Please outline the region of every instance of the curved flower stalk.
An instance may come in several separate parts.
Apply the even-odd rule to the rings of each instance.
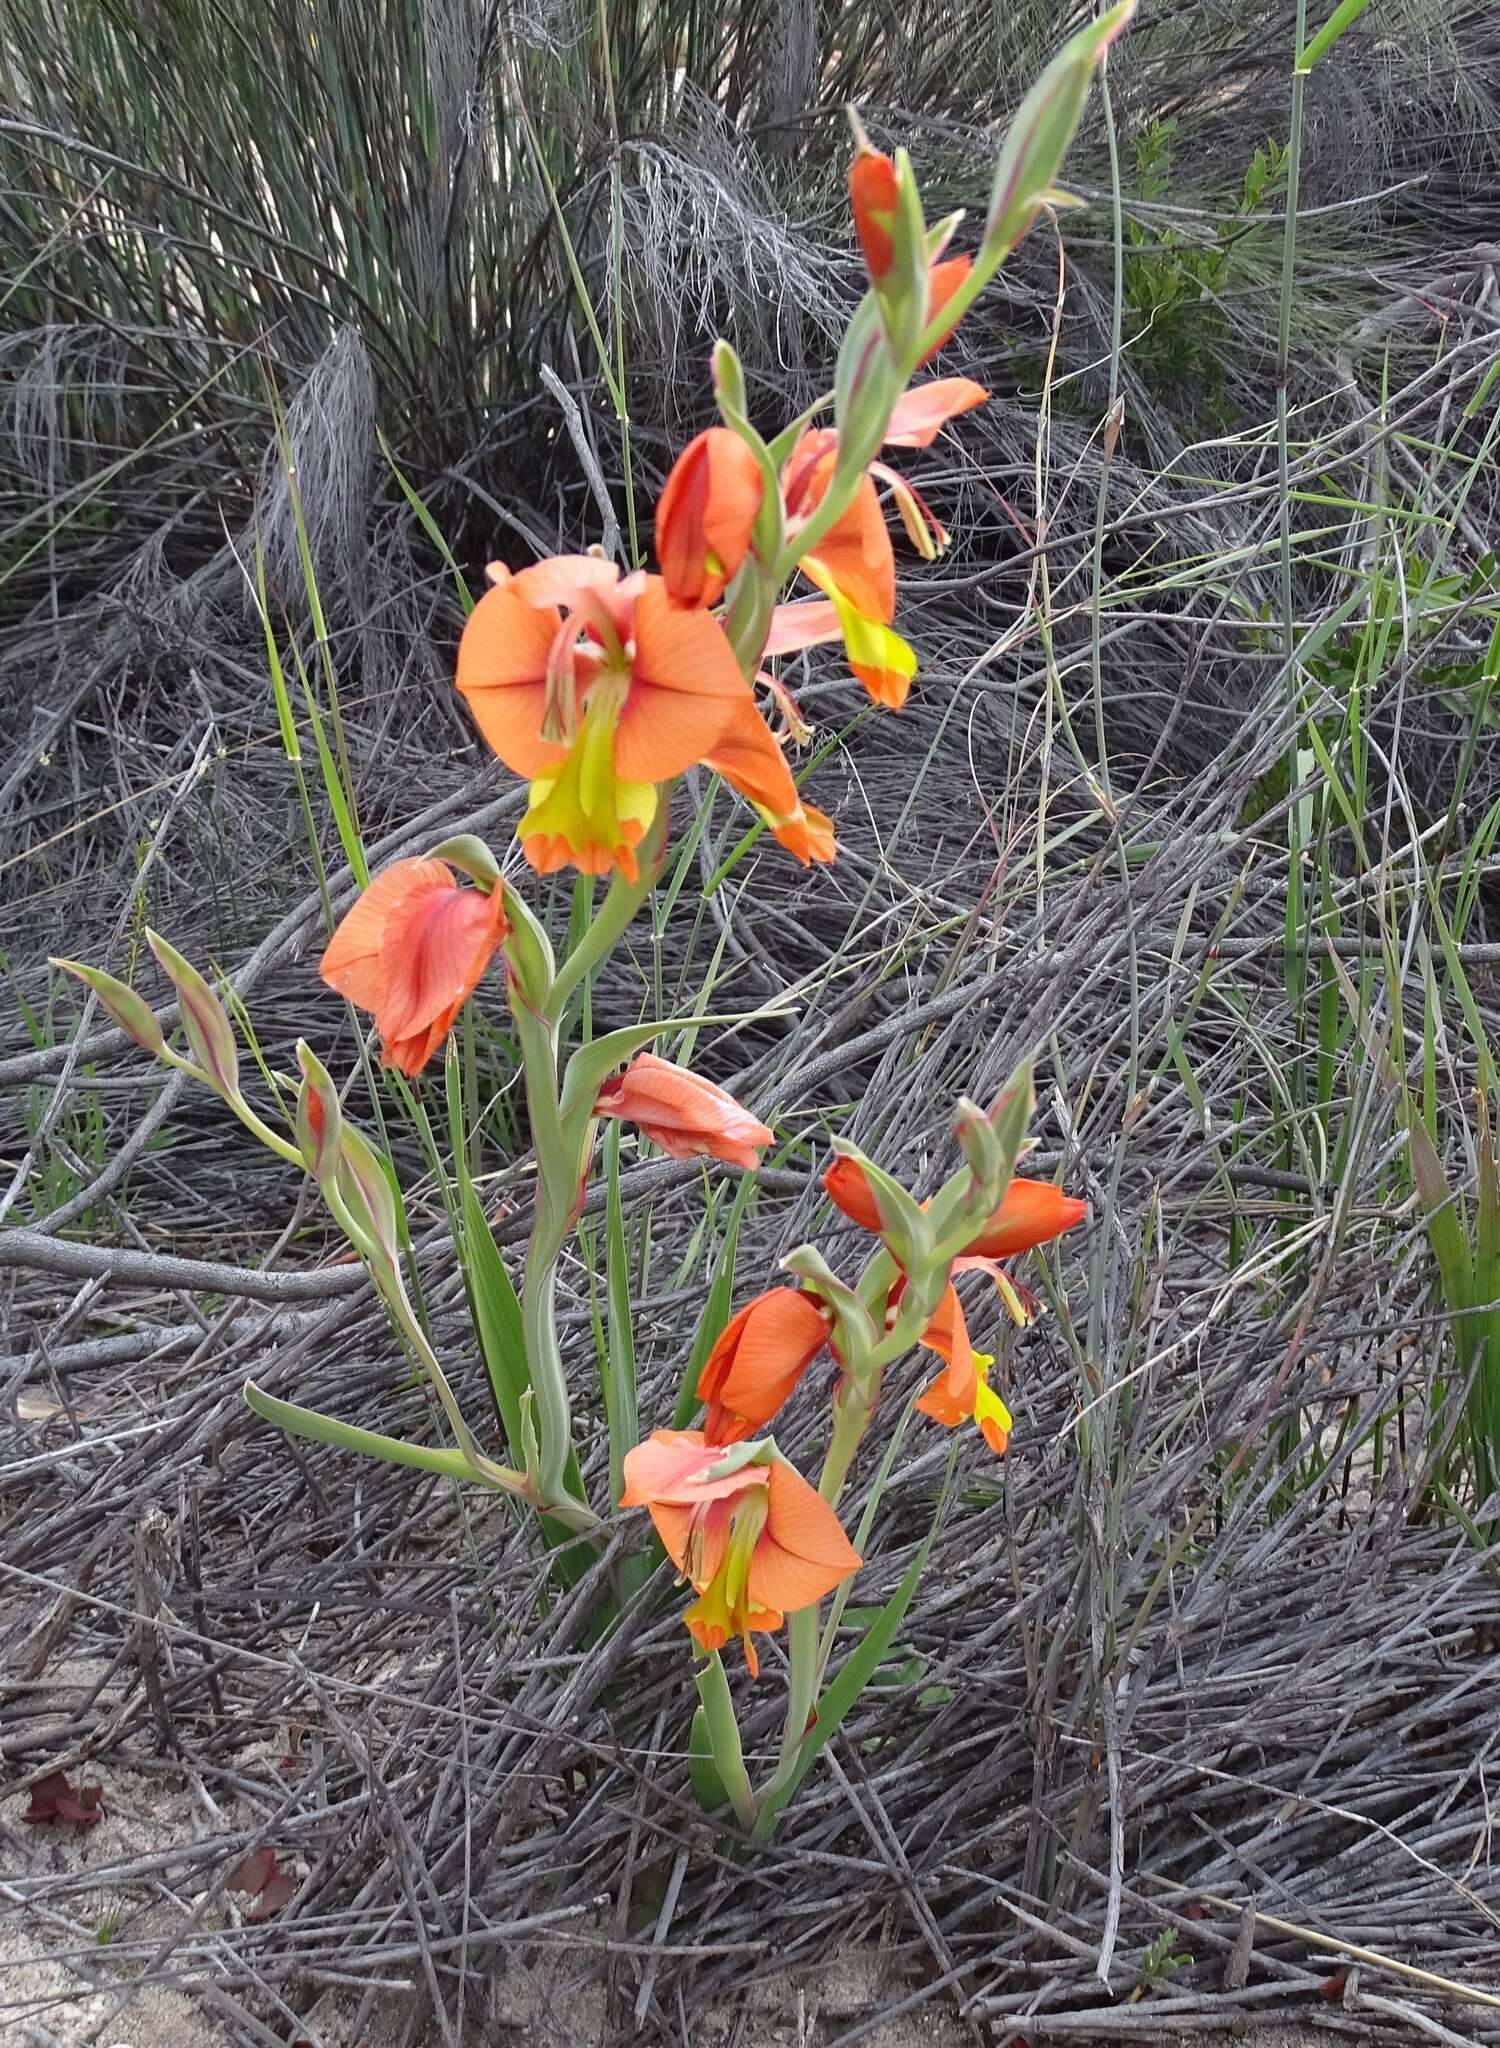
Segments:
[[[423,1424],[403,1438],[321,1415],[248,1384],[255,1412],[311,1440],[497,1490],[534,1511],[560,1578],[578,1579],[611,1507],[644,1507],[690,1595],[682,1615],[700,1663],[690,1757],[699,1795],[762,1840],[883,1656],[922,1572],[931,1532],[877,1619],[826,1685],[842,1605],[868,1539],[839,1515],[850,1473],[910,1357],[930,1353],[876,1473],[875,1498],[912,1414],[954,1431],[952,1457],[975,1440],[1001,1456],[1013,1434],[992,1355],[974,1350],[958,1283],[982,1273],[1018,1327],[1033,1305],[1006,1266],[1079,1225],[1085,1205],[1050,1184],[1016,1177],[1032,1103],[1025,1065],[989,1112],[961,1101],[952,1128],[962,1161],[928,1202],[838,1139],[822,1183],[835,1209],[865,1233],[853,1278],[807,1243],[730,1316],[733,1235],[703,1318],[673,1428],[638,1420],[623,1143],[750,1175],[776,1140],[774,1123],[719,1083],[668,1058],[674,1031],[700,1033],[727,1018],[652,1019],[594,1036],[587,989],[663,876],[677,779],[697,766],[721,776],[786,852],[807,866],[836,858],[834,822],[804,796],[792,751],[811,735],[773,665],[789,653],[837,641],[873,704],[898,713],[918,673],[918,652],[898,633],[893,511],[915,555],[931,562],[949,539],[939,516],[886,452],[921,451],[989,396],[973,378],[924,373],[1028,224],[1065,200],[1053,184],[1098,64],[1132,12],[1123,0],[1068,43],[1024,101],[1002,152],[978,246],[958,250],[959,215],[929,226],[909,158],[877,152],[857,130],[849,203],[870,286],[847,328],[832,392],[798,419],[757,427],[735,352],[720,340],[711,359],[718,423],[692,439],[669,470],[656,512],[654,571],[584,552],[491,571],[458,646],[456,687],[496,760],[529,786],[511,863],[465,833],[378,871],[330,934],[318,973],[377,1034],[392,1110],[422,1147],[473,1312],[476,1368],[460,1378],[440,1361],[419,1308],[417,1256],[391,1163],[347,1116],[343,1091],[305,1042],[296,1078],[272,1073],[255,1046],[248,1017],[155,933],[148,943],[177,994],[177,1027],[104,970],[64,961],[138,1045],[205,1086],[287,1167],[309,1175],[368,1276],[430,1398]],[[502,985],[529,1121],[529,1237],[517,1285],[486,1214],[477,1082],[460,1050],[489,981]],[[558,1319],[559,1277],[590,1195],[601,1124],[608,1126],[600,1357],[613,1503],[589,1495],[572,1422],[588,1378]],[[785,1631],[788,1683],[781,1751],[766,1783],[753,1785],[723,1658],[737,1638],[753,1679],[767,1638]],[[577,890],[572,944],[561,954],[515,877],[526,869],[610,878],[601,901]],[[828,1404],[816,1484],[777,1446],[790,1402]],[[506,1463],[484,1449],[469,1412],[488,1393],[510,1446]],[[249,1100],[242,1035],[273,1104],[267,1116]],[[446,1110],[446,1156],[429,1110],[435,1093]]]

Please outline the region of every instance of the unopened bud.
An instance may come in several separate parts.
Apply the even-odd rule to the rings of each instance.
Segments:
[[[321,1186],[336,1176],[342,1154],[342,1119],[338,1091],[325,1067],[303,1040],[295,1047],[302,1076],[298,1097],[295,1124],[297,1141],[307,1167]]]
[[[158,934],[147,927],[145,936],[156,960],[177,993],[180,1017],[189,1045],[214,1086],[226,1097],[238,1097],[238,1049],[232,1025],[221,1001],[199,971]]]
[[[155,1056],[164,1050],[165,1040],[159,1024],[148,1003],[133,989],[107,972],[64,958],[53,958],[49,963],[76,976],[92,990],[109,1016],[135,1043]]]
[[[1097,65],[1133,15],[1136,0],[1123,0],[1068,41],[1023,100],[1008,133],[996,171],[986,225],[984,254],[991,268],[1004,258],[1051,199],[1052,184],[1080,121]]]

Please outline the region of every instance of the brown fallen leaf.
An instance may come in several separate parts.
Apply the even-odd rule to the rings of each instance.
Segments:
[[[277,1867],[274,1852],[268,1847],[261,1847],[248,1855],[225,1879],[226,1890],[256,1894],[260,1893],[276,1874]]]
[[[298,1880],[289,1873],[279,1869],[274,1851],[268,1847],[262,1847],[246,1856],[225,1881],[226,1890],[251,1895],[248,1904],[241,1908],[241,1918],[249,1925],[270,1919],[289,1903],[298,1890]]]
[[[103,1788],[98,1782],[81,1783],[75,1788],[62,1770],[55,1770],[34,1782],[30,1789],[30,1801],[22,1819],[25,1824],[40,1825],[66,1822],[81,1826],[92,1826],[103,1818]]]

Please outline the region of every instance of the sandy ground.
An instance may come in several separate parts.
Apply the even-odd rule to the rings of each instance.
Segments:
[[[26,1793],[0,1797],[0,2043],[5,2048],[219,2048],[233,2038],[210,2005],[168,1988],[139,1984],[160,1950],[196,1923],[200,1947],[232,1918],[235,1906],[182,1882],[170,1887],[153,1867],[163,1844],[211,1843],[257,1828],[264,1812],[248,1801],[212,1800],[177,1779],[92,1765],[81,1774],[104,1786],[104,1817],[95,1827],[25,1825]],[[852,1954],[809,1978],[770,1979],[733,2006],[691,2014],[692,2038],[699,2048],[728,2048],[742,2040],[761,2048],[817,2048],[872,2020],[907,1994],[872,1952]],[[606,2033],[603,1991],[589,1982],[590,1953],[558,1950],[478,1985],[463,2037],[474,2043],[583,2048]],[[358,1995],[332,1991],[300,2022],[307,2048],[393,2048],[406,2019],[406,2000],[399,1992],[380,1995],[366,2020],[357,2022]],[[896,2014],[860,2037],[871,2048],[973,2048],[986,2037],[934,2001],[909,2014]],[[1304,2048],[1336,2038],[1325,2031],[1252,2027],[1232,2037],[1244,2048]],[[247,1772],[274,1782],[274,1744],[264,1756],[240,1759]],[[1205,2048],[1229,2035],[1162,2034],[1178,2048]],[[222,1854],[197,1867],[197,1881],[206,1886],[225,1868]],[[54,1902],[38,1894],[37,1879],[66,1878]],[[182,1971],[181,1955],[165,1960],[164,1975]],[[27,1880],[25,1899],[8,1887],[17,1877]],[[97,1891],[77,1881],[100,1872]]]

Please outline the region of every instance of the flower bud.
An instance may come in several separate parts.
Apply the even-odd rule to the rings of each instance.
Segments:
[[[238,1048],[231,1023],[223,1005],[201,974],[162,937],[147,927],[146,938],[156,960],[176,991],[181,1021],[191,1049],[213,1085],[226,1097],[238,1096]]]
[[[111,1019],[138,1045],[155,1056],[164,1050],[164,1037],[157,1019],[144,998],[126,984],[104,971],[64,958],[52,958],[49,964],[67,971],[81,980],[92,990]]]
[[[724,426],[702,431],[681,453],[668,475],[658,503],[655,526],[656,551],[668,592],[675,602],[695,609],[717,604],[747,554],[765,493],[765,480],[757,453],[739,434]]]
[[[861,139],[849,169],[848,186],[855,229],[870,278],[877,285],[883,282],[893,269],[895,257],[893,235],[899,203],[897,164],[892,159]]]
[[[341,1127],[338,1189],[354,1223],[375,1254],[394,1272],[400,1253],[400,1235],[396,1200],[383,1158],[356,1127],[346,1122]]]
[[[500,880],[500,868],[493,851],[483,839],[473,833],[463,833],[447,839],[428,851],[424,858],[443,861],[465,873],[486,893],[491,893]]]
[[[298,1145],[308,1169],[321,1186],[336,1175],[342,1155],[342,1117],[337,1089],[324,1065],[301,1039],[295,1048],[302,1075],[298,1096],[295,1125]]]
[[[550,995],[555,975],[555,956],[546,930],[513,887],[503,880],[499,883],[509,928],[504,941],[504,950],[514,988],[532,1011],[540,1011]]]
[[[986,1215],[997,1206],[1004,1192],[1010,1169],[994,1124],[977,1105],[962,1097],[955,1112],[955,1135],[974,1176],[974,1201]]]
[[[1118,4],[1069,40],[1025,97],[1012,123],[997,167],[986,224],[983,260],[993,269],[1019,241],[1048,200],[1048,194],[1084,111],[1095,68],[1134,13],[1135,0],[1120,0]]]
[[[933,1253],[933,1231],[928,1216],[908,1191],[854,1147],[837,1138],[831,1142],[836,1156],[823,1175],[823,1186],[837,1207],[864,1228],[875,1230],[885,1238],[896,1261],[909,1275],[924,1270]]]

